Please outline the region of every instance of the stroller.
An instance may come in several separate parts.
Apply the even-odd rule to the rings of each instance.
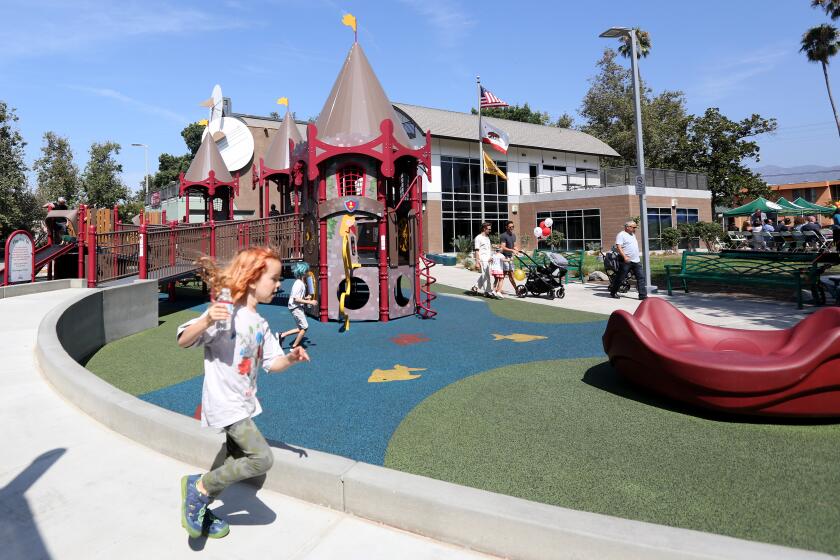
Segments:
[[[524,284],[517,285],[516,290],[517,297],[522,298],[530,293],[534,295],[546,294],[550,299],[565,297],[565,289],[562,282],[567,272],[568,261],[562,255],[555,253],[547,253],[548,263],[544,265],[540,265],[531,257],[522,251],[518,257],[528,271]],[[526,262],[526,258],[530,263]]]
[[[600,252],[604,265],[605,272],[609,280],[611,287],[613,283],[615,275],[618,273],[621,265],[621,256],[614,249],[605,253],[601,250]],[[617,290],[619,293],[627,293],[631,287],[631,281],[635,279],[635,275],[632,270],[630,270]]]

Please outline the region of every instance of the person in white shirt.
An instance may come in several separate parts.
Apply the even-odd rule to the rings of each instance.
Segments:
[[[277,337],[281,344],[284,338],[293,334],[298,334],[289,348],[295,348],[300,345],[305,335],[308,328],[308,322],[303,307],[304,305],[308,306],[316,303],[314,299],[306,294],[306,288],[305,279],[308,274],[310,269],[308,264],[304,262],[294,264],[292,270],[295,280],[290,293],[288,303],[288,308],[296,324],[295,328],[283,332]]]
[[[492,253],[492,248],[489,236],[491,229],[491,224],[487,222],[483,222],[480,227],[480,233],[476,236],[474,241],[475,253],[475,270],[481,273],[476,284],[472,288],[473,292],[483,291],[485,296],[489,297],[493,297],[493,288],[489,263]]]
[[[494,252],[489,261],[491,273],[495,281],[494,291],[492,295],[498,299],[503,299],[502,288],[505,276],[505,265],[509,260],[502,252],[502,248],[499,244],[494,247]]]
[[[614,275],[612,284],[610,287],[610,297],[619,299],[618,290],[630,270],[632,270],[636,278],[638,291],[640,300],[646,299],[647,293],[640,258],[640,253],[638,243],[635,236],[635,232],[637,225],[635,221],[629,221],[624,224],[624,230],[619,233],[616,238],[616,248],[621,257],[621,265],[618,272]]]
[[[280,372],[293,365],[309,361],[308,353],[300,346],[284,354],[266,320],[257,313],[257,303],[269,303],[280,285],[281,260],[272,249],[261,247],[253,247],[240,252],[226,268],[220,270],[211,259],[200,259],[210,291],[217,296],[221,288],[229,288],[233,299],[232,311],[226,303],[216,301],[199,317],[182,324],[177,330],[177,344],[183,348],[204,346],[204,377],[201,406],[201,426],[224,430],[228,455],[223,464],[207,473],[184,476],[181,480],[182,525],[191,537],[222,538],[230,532],[228,522],[214,515],[208,506],[225,488],[236,482],[264,474],[271,468],[274,454],[252,419],[263,411],[257,398],[257,379],[260,369],[270,372]]]

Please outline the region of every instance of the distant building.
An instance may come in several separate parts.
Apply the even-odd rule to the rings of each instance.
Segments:
[[[790,201],[794,201],[800,197],[809,202],[825,206],[829,205],[836,201],[840,200],[840,179],[831,180],[815,181],[774,185],[770,185],[770,189],[773,191],[775,196],[770,198],[773,200],[783,197]]]

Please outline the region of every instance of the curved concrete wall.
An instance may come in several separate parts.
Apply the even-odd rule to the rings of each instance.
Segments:
[[[275,462],[263,486],[282,493],[433,538],[504,557],[539,560],[560,558],[605,559],[818,558],[832,558],[821,554],[556,507],[430,479],[311,450],[302,458],[292,451],[274,448]],[[83,359],[108,342],[157,325],[157,286],[151,281],[89,292],[55,309],[41,322],[35,355],[44,374],[60,393],[100,422],[146,446],[205,470],[223,448],[224,436],[202,428],[191,418],[151,405],[113,387],[81,366],[74,358]]]

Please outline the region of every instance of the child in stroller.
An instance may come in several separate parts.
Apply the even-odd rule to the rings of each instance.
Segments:
[[[565,289],[562,282],[567,272],[568,260],[558,253],[546,253],[548,262],[544,265],[539,264],[532,257],[521,251],[519,257],[527,272],[525,283],[517,286],[516,291],[516,296],[522,298],[530,293],[534,295],[547,295],[549,299],[565,297]]]

